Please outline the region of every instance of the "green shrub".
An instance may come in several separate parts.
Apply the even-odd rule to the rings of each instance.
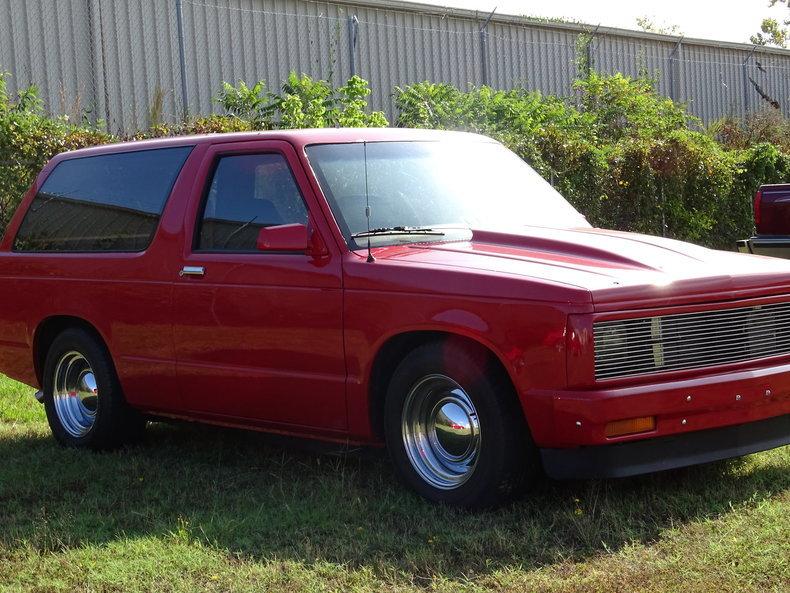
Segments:
[[[58,153],[112,141],[113,137],[98,129],[72,125],[64,118],[50,118],[44,115],[36,86],[31,86],[22,90],[14,98],[7,93],[7,74],[0,73],[0,234],[4,230],[24,194],[34,181],[36,175],[48,160]]]
[[[763,109],[751,113],[742,118],[727,116],[711,123],[707,128],[708,134],[719,142],[722,146],[732,149],[747,149],[758,144],[765,143],[774,144],[783,151],[790,152],[790,120],[777,109]]]
[[[618,73],[610,76],[603,76],[593,71],[587,76],[575,81],[574,88],[578,94],[580,110],[592,116],[595,134],[601,139],[615,141],[624,137],[634,136],[651,138],[665,136],[672,132],[701,127],[701,122],[687,113],[682,106],[675,103],[670,99],[657,94],[654,89],[654,81],[647,78],[633,79]]]
[[[483,86],[464,91],[447,84],[424,82],[395,89],[399,126],[467,130],[488,135],[505,143],[531,164],[597,226],[668,236],[716,247],[732,248],[734,241],[752,233],[751,197],[759,184],[790,180],[790,122],[777,113],[756,114],[743,121],[725,119],[705,129],[678,104],[656,94],[650,79],[632,79],[621,75],[603,76],[593,71],[576,81],[573,96],[563,99],[521,89],[502,91]],[[225,114],[194,118],[178,124],[165,124],[153,117],[151,127],[123,140],[189,134],[221,133],[280,128],[387,126],[383,113],[367,111],[368,82],[355,76],[337,89],[325,81],[291,73],[278,92],[267,91],[264,82],[224,84],[215,99]],[[9,97],[5,75],[0,75],[0,229],[4,229],[24,193],[47,160],[61,151],[120,140],[97,127],[74,125],[65,118],[45,117],[36,87],[29,87]]]
[[[262,81],[250,86],[241,81],[235,87],[225,82],[215,100],[224,109],[225,114],[194,118],[178,124],[161,123],[158,118],[151,118],[152,127],[124,138],[117,138],[96,127],[72,124],[65,118],[53,118],[45,116],[36,86],[30,86],[12,97],[7,93],[6,74],[0,73],[0,235],[4,230],[22,197],[46,162],[60,152],[110,142],[189,134],[221,133],[280,128],[317,127],[380,127],[389,125],[382,112],[367,112],[367,98],[370,93],[367,82],[355,75],[346,84],[336,89],[324,81],[292,73],[282,86],[282,93],[265,92],[265,85]]]
[[[342,87],[335,89],[327,81],[314,79],[304,74],[298,75],[292,71],[278,93],[264,93],[265,85],[263,80],[250,87],[243,81],[239,81],[236,87],[224,81],[222,90],[215,100],[228,115],[250,123],[253,129],[270,129],[274,128],[289,129],[335,127],[383,127],[389,125],[383,112],[367,112],[367,98],[370,93],[367,81],[353,75]]]
[[[596,226],[668,236],[722,248],[732,248],[736,239],[748,236],[752,232],[751,195],[759,184],[784,178],[790,159],[775,146],[764,144],[733,147],[720,143],[709,129],[706,134],[699,120],[688,114],[683,106],[657,94],[650,79],[632,79],[621,75],[605,76],[592,72],[574,83],[575,95],[564,100],[522,90],[498,91],[485,87],[462,91],[449,85],[424,82],[396,89],[396,101],[400,114],[397,125],[474,131],[485,133],[505,143],[537,169]]]
[[[239,81],[236,87],[227,82],[223,82],[221,91],[214,99],[216,103],[222,106],[228,115],[248,122],[257,129],[267,129],[271,127],[271,120],[273,109],[271,96],[264,93],[265,81],[259,81],[249,88],[244,81]]]

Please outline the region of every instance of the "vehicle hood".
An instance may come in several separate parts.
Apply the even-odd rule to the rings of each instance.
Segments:
[[[413,262],[435,267],[466,269],[495,275],[520,276],[531,280],[581,289],[596,310],[649,307],[790,293],[790,261],[780,259],[707,249],[685,242],[639,234],[591,228],[553,229],[527,227],[517,232],[474,231],[470,241],[414,244],[381,249],[378,258]]]

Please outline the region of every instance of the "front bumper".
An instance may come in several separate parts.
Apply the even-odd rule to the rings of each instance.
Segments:
[[[759,368],[745,368],[712,374],[678,377],[656,376],[649,382],[614,381],[597,385],[593,388],[549,391],[543,390],[530,392],[529,402],[534,402],[543,415],[538,418],[526,410],[535,442],[542,448],[572,448],[616,444],[744,424],[790,414],[790,362]],[[628,419],[655,416],[655,431],[611,438],[606,435],[607,423]]]
[[[534,441],[541,451],[547,475],[557,478],[618,477],[647,473],[748,454],[790,443],[790,364],[786,358],[761,368],[735,368],[715,374],[655,376],[652,382],[612,381],[584,389],[532,391],[526,400],[532,407],[525,409]],[[653,416],[655,428],[647,432],[609,437],[606,431],[607,424],[623,420]]]
[[[752,254],[785,258],[790,258],[790,236],[755,236],[748,239],[740,240],[736,241],[736,246],[739,252]]]
[[[731,458],[767,450],[790,444],[790,413],[781,416],[739,425],[614,444],[572,448],[545,448],[540,450],[545,471],[550,478],[560,479],[617,478],[655,472]]]

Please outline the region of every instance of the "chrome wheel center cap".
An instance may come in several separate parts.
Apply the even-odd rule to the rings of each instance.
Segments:
[[[439,402],[435,410],[433,422],[435,437],[439,445],[447,456],[454,459],[461,459],[468,453],[474,442],[475,430],[472,420],[467,412],[458,404],[452,401]]]
[[[406,453],[413,467],[423,480],[437,488],[448,490],[457,488],[468,480],[474,471],[480,453],[481,433],[477,412],[471,398],[457,382],[447,376],[436,374],[424,377],[416,382],[407,395],[402,414],[402,435]]]

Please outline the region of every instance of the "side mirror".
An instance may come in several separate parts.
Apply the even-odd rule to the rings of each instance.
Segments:
[[[280,252],[284,251],[293,252],[306,252],[309,246],[310,240],[308,227],[303,224],[286,224],[267,227],[262,228],[259,233],[257,241],[257,249],[261,251],[271,251]]]

